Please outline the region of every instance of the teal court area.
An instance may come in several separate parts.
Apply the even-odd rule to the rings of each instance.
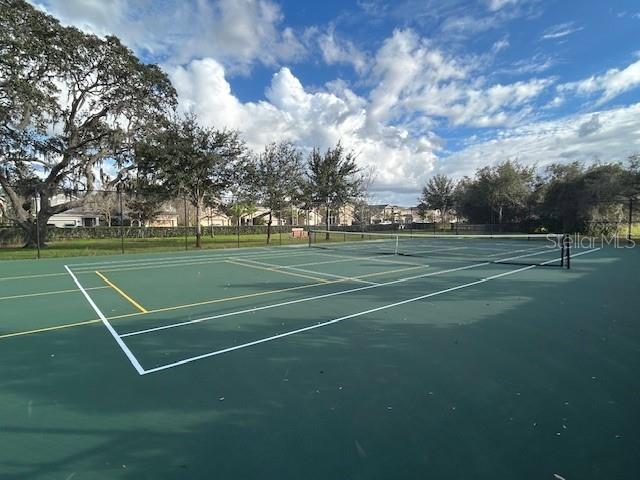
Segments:
[[[639,477],[640,342],[637,277],[640,261],[638,249],[593,246],[572,249],[571,269],[561,268],[559,251],[525,238],[441,239],[403,244],[405,238],[318,236],[307,246],[5,262],[0,265],[0,439],[0,477],[9,479],[160,478],[466,478],[570,479]]]

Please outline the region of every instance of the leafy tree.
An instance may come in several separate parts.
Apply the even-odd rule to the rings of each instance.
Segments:
[[[312,203],[316,205],[324,205],[326,214],[325,221],[327,231],[330,227],[330,210],[338,208],[361,195],[362,180],[359,176],[360,171],[355,160],[355,154],[351,152],[345,153],[343,146],[339,142],[334,148],[330,148],[322,155],[318,149],[314,149],[309,156],[308,163],[307,181]],[[327,232],[327,240],[330,234]]]
[[[426,209],[439,210],[443,227],[444,227],[446,216],[450,209],[454,206],[455,194],[455,189],[456,185],[454,181],[445,175],[439,174],[431,178],[424,187],[420,199],[420,205],[424,205]]]
[[[527,217],[528,213],[527,206],[534,187],[534,169],[524,166],[512,161],[507,161],[495,166],[488,166],[478,170],[473,178],[465,177],[458,183],[455,194],[456,203],[461,214],[475,223],[493,223],[494,214],[498,216],[498,223],[519,221]]]
[[[22,0],[0,1],[0,124],[0,185],[8,197],[15,222],[24,230],[28,246],[35,246],[36,238],[45,239],[47,222],[51,216],[82,205],[90,199],[96,186],[95,168],[107,160],[118,168],[131,167],[131,142],[144,133],[147,126],[164,115],[167,110],[175,105],[176,94],[167,77],[156,65],[144,65],[115,37],[98,38],[70,27],[63,27],[53,18],[35,9]],[[33,196],[40,197],[37,219],[33,210],[24,206],[34,204]],[[60,192],[69,193],[63,201]]]
[[[428,207],[424,202],[420,202],[417,206],[417,211],[418,215],[422,221],[423,222],[426,220],[428,213],[429,208]],[[455,190],[454,192],[454,202],[455,200]]]
[[[371,198],[371,188],[373,185],[377,176],[377,171],[376,166],[372,164],[360,170],[359,175],[359,179],[360,183],[359,188],[359,194],[353,202],[353,215],[355,222],[359,223],[363,232],[370,221],[371,214],[369,205]]]
[[[282,141],[282,142],[268,144],[256,160],[253,174],[254,178],[253,183],[255,187],[258,199],[262,205],[268,209],[267,234],[267,243],[270,243],[273,212],[277,213],[279,219],[284,208],[292,204],[301,194],[301,181],[303,169],[302,154],[291,142]]]
[[[633,195],[634,189],[633,184],[634,180],[632,167],[628,168],[616,163],[593,165],[585,168],[582,164],[575,162],[568,165],[555,164],[548,167],[543,190],[543,200],[540,206],[541,214],[547,223],[565,231],[591,231],[591,233],[606,233],[612,228],[617,231],[618,224],[625,220],[624,205]]]
[[[202,226],[202,209],[207,204],[212,205],[218,203],[225,192],[231,190],[245,168],[246,146],[237,131],[220,130],[200,126],[193,115],[188,115],[184,118],[172,120],[160,131],[155,136],[152,141],[139,145],[139,169],[146,174],[153,172],[158,176],[159,183],[169,192],[184,196],[195,208],[196,247],[201,248]]]

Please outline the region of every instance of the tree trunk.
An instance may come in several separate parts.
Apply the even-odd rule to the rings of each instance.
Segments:
[[[51,215],[42,215],[41,212],[38,216],[38,220],[36,223],[35,219],[31,219],[27,222],[20,225],[24,232],[25,238],[25,243],[24,248],[35,248],[39,247],[42,248],[46,247],[47,231],[48,231],[47,222]],[[39,227],[39,230],[35,227]],[[39,239],[39,245],[37,244]]]
[[[202,248],[202,239],[201,216],[201,204],[202,202],[200,198],[198,198],[195,205],[196,209],[196,216],[195,220],[196,224],[195,226],[196,240],[196,248]]]
[[[325,234],[327,242],[329,239],[330,241],[330,232],[329,234],[330,226],[330,214],[329,205],[327,202],[326,207],[326,217],[325,221],[326,227],[326,234]]]
[[[269,218],[267,226],[267,244],[270,244],[271,235],[272,217],[272,212],[270,209],[269,214]]]

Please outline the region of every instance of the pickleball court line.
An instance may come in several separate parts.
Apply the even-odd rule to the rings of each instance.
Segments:
[[[108,330],[138,373],[138,374],[142,375],[146,372],[135,356],[118,334],[102,312],[97,306],[93,300],[78,280],[76,276],[66,264],[64,267],[82,293],[107,329]]]
[[[399,306],[443,294],[485,283],[503,277],[532,269],[539,265],[531,265],[494,275],[472,282],[470,282],[416,297],[370,309],[298,329],[220,350],[192,357],[168,364],[146,370],[143,374],[154,373],[183,365],[207,358],[269,342],[293,335],[320,328],[354,318]],[[575,256],[579,256],[598,251],[601,248],[596,248],[576,254]],[[548,264],[555,261],[555,258],[546,262],[541,263],[540,265]]]

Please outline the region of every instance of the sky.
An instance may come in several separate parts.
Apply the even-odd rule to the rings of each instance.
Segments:
[[[98,35],[115,34],[144,61],[158,64],[167,72],[178,93],[180,110],[197,114],[204,125],[241,130],[249,146],[259,152],[270,141],[290,140],[306,151],[316,147],[323,150],[339,142],[356,153],[359,165],[375,173],[370,195],[373,202],[414,206],[426,181],[438,172],[458,179],[474,173],[477,168],[513,159],[542,170],[551,163],[623,161],[640,150],[640,3],[636,0],[477,0],[326,0],[322,2],[283,0],[31,0],[33,4],[67,24]]]

